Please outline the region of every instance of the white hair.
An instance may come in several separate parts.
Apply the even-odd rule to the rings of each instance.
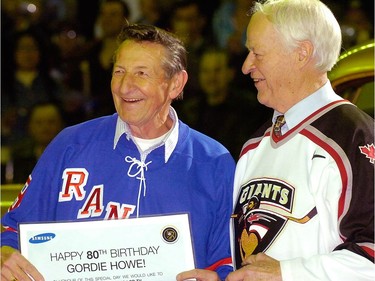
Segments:
[[[313,56],[316,61],[316,68],[324,72],[331,70],[337,60],[341,51],[342,38],[340,26],[335,17],[329,8],[319,0],[264,0],[261,2],[255,2],[250,14],[259,12],[265,15],[270,22],[272,22],[276,30],[280,33],[287,49],[292,50],[298,46],[298,42],[305,41],[310,41],[314,47]]]

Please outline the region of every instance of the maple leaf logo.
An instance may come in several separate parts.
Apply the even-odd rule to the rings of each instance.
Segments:
[[[360,152],[365,155],[367,156],[365,157],[370,159],[370,163],[374,164],[375,160],[375,148],[374,144],[370,144],[372,145],[360,146],[359,145]]]

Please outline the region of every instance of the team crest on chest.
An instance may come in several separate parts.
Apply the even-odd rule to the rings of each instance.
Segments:
[[[249,182],[241,187],[233,218],[234,222],[235,235],[237,240],[236,251],[236,257],[237,269],[241,266],[242,261],[251,255],[266,251],[283,228],[288,220],[288,216],[284,214],[290,214],[293,206],[294,188],[281,181],[273,179],[257,179]]]

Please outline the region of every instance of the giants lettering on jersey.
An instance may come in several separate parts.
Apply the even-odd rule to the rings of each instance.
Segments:
[[[253,180],[243,186],[240,193],[238,203],[242,205],[249,200],[254,196],[258,197],[264,203],[278,207],[290,212],[292,208],[293,199],[294,193],[294,188],[281,181],[276,180],[272,179],[263,179],[261,180]]]
[[[122,204],[118,202],[108,202],[105,208],[103,204],[103,193],[104,185],[94,185],[87,197],[85,189],[89,174],[87,170],[83,168],[68,168],[64,170],[62,177],[63,182],[59,196],[59,202],[65,202],[73,200],[73,198],[78,201],[83,201],[82,207],[77,214],[77,218],[100,217],[105,209],[105,219],[122,219],[129,218],[136,208],[134,205]]]
[[[286,224],[288,217],[284,214],[290,214],[293,207],[293,201],[295,189],[284,182],[274,179],[263,178],[252,180],[242,186],[237,201],[235,208],[235,212],[233,216],[234,220],[234,227],[236,240],[235,249],[235,259],[237,268],[240,268],[243,261],[250,255],[266,251],[270,246]]]

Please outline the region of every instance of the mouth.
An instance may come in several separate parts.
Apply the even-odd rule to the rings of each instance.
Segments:
[[[265,80],[266,79],[258,78],[253,78],[254,83],[256,84]]]
[[[127,98],[129,99],[122,99],[127,103],[135,103],[141,101],[141,99],[131,98]]]

